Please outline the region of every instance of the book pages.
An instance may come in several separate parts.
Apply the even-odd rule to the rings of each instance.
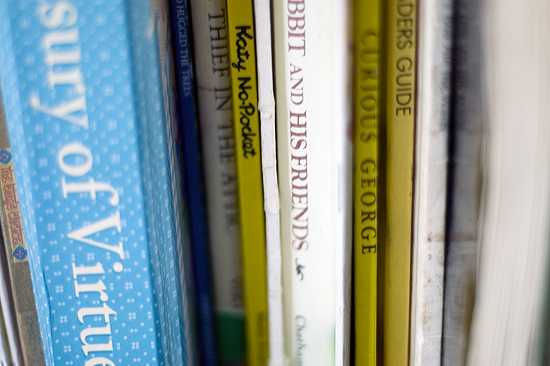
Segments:
[[[541,314],[549,309],[542,309],[543,299],[548,290],[547,286],[550,210],[550,112],[548,101],[550,97],[550,24],[548,18],[550,3],[542,0],[484,0],[482,4],[481,21],[482,37],[482,57],[483,113],[485,125],[483,207],[481,211],[479,273],[476,290],[475,305],[467,361],[470,366],[500,365],[505,366],[534,364],[536,342],[540,335]]]

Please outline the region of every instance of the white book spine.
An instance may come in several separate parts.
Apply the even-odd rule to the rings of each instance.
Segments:
[[[191,4],[195,57],[198,109],[200,124],[208,222],[208,229],[213,285],[214,308],[216,312],[223,312],[243,316],[241,256],[236,184],[234,139],[233,134],[231,88],[227,32],[226,7],[224,0],[199,1],[191,0]]]
[[[338,218],[345,216],[338,209],[345,209],[345,200],[338,198],[338,189],[344,187],[344,167],[340,176],[336,168],[346,152],[336,151],[343,146],[341,131],[335,132],[339,126],[344,132],[349,124],[346,114],[335,116],[344,109],[345,87],[336,85],[337,75],[334,70],[344,66],[345,61],[339,61],[335,54],[345,46],[337,42],[344,42],[337,28],[344,26],[342,10],[336,11],[338,6],[344,6],[344,1],[276,0],[274,4],[275,59],[277,102],[277,122],[279,177],[281,200],[281,230],[283,273],[283,297],[285,349],[291,365],[316,366],[333,366],[344,353],[343,343],[335,339],[345,335],[344,320],[337,320],[337,297],[341,299],[340,304],[345,303],[344,295],[337,296],[337,291],[343,291],[344,275],[336,272],[346,270],[341,267],[346,255],[337,251],[349,244],[343,241],[345,223],[336,224]],[[337,322],[341,327],[337,336]],[[341,318],[346,312],[338,311]]]
[[[269,360],[269,366],[283,366],[285,362],[284,349],[282,296],[280,215],[279,192],[277,172],[277,157],[275,125],[275,104],[273,84],[271,22],[271,5],[269,0],[254,0],[256,47],[258,90],[258,109],[260,113],[261,135],[262,170],[264,193],[264,206],[266,221],[267,266],[268,276]]]
[[[418,80],[415,167],[415,182],[413,228],[413,280],[411,314],[411,365],[420,366],[439,366],[441,359],[445,249],[445,235],[447,188],[448,142],[449,112],[451,84],[452,11],[452,0],[438,1],[427,0],[419,3]]]

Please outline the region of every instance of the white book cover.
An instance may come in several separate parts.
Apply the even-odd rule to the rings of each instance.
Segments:
[[[482,105],[485,132],[484,143],[482,206],[480,216],[483,221],[479,232],[480,248],[473,320],[471,326],[467,365],[473,366],[498,365],[504,366],[535,365],[536,345],[541,336],[542,315],[549,312],[543,305],[545,296],[548,292],[547,275],[549,269],[550,177],[550,70],[548,66],[550,62],[550,2],[543,0],[484,0],[481,7],[482,61],[481,77],[483,89]]]
[[[418,79],[417,96],[414,209],[413,214],[413,263],[411,303],[411,339],[410,364],[416,366],[440,366],[443,314],[443,297],[445,254],[445,236],[447,184],[449,111],[451,86],[452,12],[453,5],[451,0],[439,1],[428,0],[419,2],[418,24]]]
[[[349,97],[347,72],[348,32],[347,13],[348,5],[346,1],[276,0],[273,5],[274,19],[274,39],[279,176],[281,208],[281,231],[283,274],[283,306],[285,350],[291,365],[318,366],[346,365],[348,324],[349,278],[350,246],[348,224],[342,221],[350,216],[348,196],[351,192],[348,169],[351,159],[349,153]]]
[[[257,73],[258,85],[258,107],[260,120],[262,166],[262,173],[264,193],[264,207],[265,213],[267,256],[268,290],[269,355],[269,366],[281,366],[285,365],[283,325],[282,284],[282,275],[279,192],[277,170],[277,158],[275,120],[275,104],[273,78],[271,11],[271,4],[269,0],[254,0]]]
[[[228,44],[226,1],[222,0],[201,1],[191,0],[191,18],[192,22],[198,109],[202,147],[209,243],[213,284],[212,288],[215,314],[218,319],[218,326],[225,323],[225,328],[217,330],[218,334],[224,334],[235,339],[244,339],[244,310],[242,295],[242,275],[240,239],[234,140],[233,130],[230,70]],[[242,328],[237,335],[238,329],[232,329],[228,325],[242,323]],[[225,357],[223,350],[221,355],[222,361]]]

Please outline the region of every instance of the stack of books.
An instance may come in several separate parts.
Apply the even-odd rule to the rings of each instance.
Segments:
[[[349,366],[547,365],[550,360],[550,320],[545,310],[550,304],[550,143],[550,72],[550,5],[541,0],[387,0],[33,0],[0,0],[0,365]]]

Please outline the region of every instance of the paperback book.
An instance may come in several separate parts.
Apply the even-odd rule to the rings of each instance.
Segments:
[[[268,326],[266,240],[261,158],[260,125],[259,119],[254,16],[252,0],[229,0],[227,4],[229,49],[230,53],[233,108],[233,129],[235,144],[242,255],[244,303],[246,314],[246,322],[247,364],[260,366],[267,365],[269,354]]]
[[[481,3],[475,0],[460,0],[455,3],[453,42],[453,65],[450,138],[450,158],[449,171],[447,233],[446,238],[443,322],[441,366],[466,365],[473,307],[479,245],[478,236],[478,224],[480,204],[481,182],[483,126],[482,103],[481,54]]]
[[[446,225],[448,147],[450,115],[453,15],[453,1],[427,1],[419,2],[418,18],[417,106],[416,110],[415,177],[413,225],[413,262],[411,300],[411,330],[410,365],[440,365],[441,359]]]
[[[380,187],[380,170],[381,160],[379,156],[380,136],[382,84],[381,79],[382,57],[381,53],[382,39],[382,5],[380,0],[358,1],[353,3],[354,15],[355,78],[354,83],[355,116],[354,127],[354,171],[353,181],[354,197],[353,201],[354,247],[354,326],[355,362],[357,366],[376,366],[378,357],[377,350],[378,337],[377,332],[378,302],[378,265],[380,236],[383,235],[380,225]]]
[[[204,175],[210,256],[212,273],[213,296],[219,359],[222,365],[238,365],[244,362],[246,345],[245,340],[245,317],[243,300],[239,214],[235,160],[235,144],[233,128],[232,101],[226,0],[199,1],[191,0],[191,7],[197,96],[202,150],[202,164]]]
[[[384,363],[390,366],[406,365],[409,359],[410,279],[411,267],[413,173],[414,165],[414,146],[416,105],[416,38],[417,24],[416,20],[417,0],[398,1],[392,0],[385,3],[387,35],[385,40],[387,53],[386,89],[386,119],[385,132],[386,136],[385,157],[385,206],[386,217],[384,242],[383,293],[383,347]]]

